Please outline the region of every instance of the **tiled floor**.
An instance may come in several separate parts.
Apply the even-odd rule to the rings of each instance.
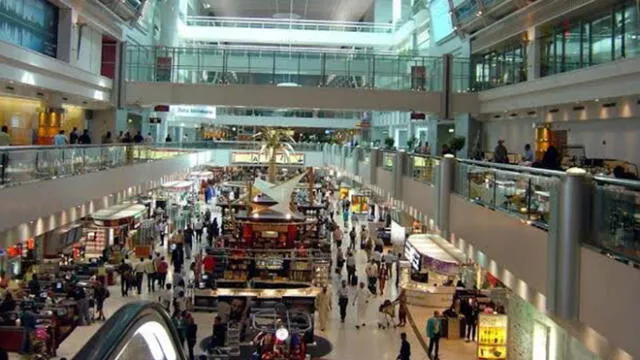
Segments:
[[[418,340],[417,336],[424,336],[424,325],[427,318],[433,313],[433,309],[410,307],[411,314],[421,334],[417,335],[413,328],[409,324],[405,327],[386,330],[378,329],[377,324],[378,315],[377,310],[379,304],[386,299],[394,299],[397,294],[395,287],[395,281],[389,281],[383,298],[378,296],[369,307],[367,313],[367,326],[357,330],[354,323],[355,319],[355,308],[350,303],[345,324],[340,323],[336,296],[328,328],[323,334],[317,329],[318,335],[325,337],[333,344],[332,352],[323,359],[328,360],[395,359],[399,349],[401,332],[406,332],[412,349],[412,360],[423,360],[427,359],[426,353]],[[96,323],[90,326],[77,328],[60,346],[57,356],[71,358],[98,329],[102,323]],[[441,343],[441,360],[470,360],[474,358],[475,344],[467,344],[460,340],[450,341],[443,339]],[[126,303],[139,300],[156,300],[157,295],[146,293],[146,285],[141,296],[136,295],[123,298],[118,285],[110,288],[111,296],[105,303],[106,315],[109,316]],[[206,313],[194,313],[199,329],[198,333],[200,340],[210,335],[214,314]],[[359,279],[365,279],[364,266],[366,259],[364,252],[357,250],[357,269]],[[335,273],[332,280],[333,288],[337,288],[339,280]],[[344,251],[348,245],[348,240],[343,243]],[[11,359],[18,359],[17,355],[12,354]],[[346,271],[342,276],[346,278]],[[334,297],[337,291],[333,291]]]

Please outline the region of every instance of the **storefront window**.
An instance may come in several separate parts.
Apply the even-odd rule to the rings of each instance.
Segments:
[[[591,40],[592,60],[592,64],[595,65],[608,62],[612,60],[612,15],[608,15],[592,22],[592,36]]]
[[[624,35],[623,37],[624,41],[625,57],[635,57],[640,56],[640,19],[638,18],[639,12],[635,6],[626,6],[624,10]]]
[[[608,10],[598,12],[598,16],[591,19],[576,20],[568,27],[565,22],[547,30],[541,40],[541,75],[546,76],[625,58],[640,56],[640,26],[638,22],[638,14],[635,3],[630,0],[622,4]]]
[[[473,81],[473,87],[477,90],[483,90],[516,83],[526,80],[526,54],[525,45],[521,43],[513,44],[492,52],[477,56],[472,59]]]

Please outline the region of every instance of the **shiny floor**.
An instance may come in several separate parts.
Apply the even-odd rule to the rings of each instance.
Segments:
[[[409,322],[406,327],[385,330],[379,329],[377,325],[378,315],[377,310],[380,303],[386,299],[396,299],[395,272],[392,277],[392,281],[388,281],[384,297],[378,296],[368,308],[366,316],[367,325],[359,330],[355,328],[355,307],[350,304],[348,309],[346,322],[341,325],[338,311],[336,291],[333,291],[335,300],[328,327],[324,333],[317,329],[315,334],[327,338],[333,345],[332,351],[322,359],[329,360],[396,359],[400,344],[400,333],[406,332],[410,343],[413,360],[424,360],[429,358],[417,336],[425,337],[425,324],[428,317],[432,314],[434,309],[418,307],[410,307],[410,315],[416,327]],[[77,328],[60,346],[58,352],[58,358],[66,357],[70,359],[99,328],[103,322],[98,322],[89,326]],[[440,343],[440,359],[447,360],[473,360],[476,347],[474,343],[466,343],[461,340],[452,340],[442,339]],[[126,303],[141,300],[157,300],[157,294],[147,292],[144,285],[142,296],[135,295],[127,297],[121,297],[119,285],[110,288],[111,297],[106,300],[105,311],[107,317]],[[193,314],[198,326],[198,333],[199,341],[211,334],[214,314],[210,313],[197,312]],[[366,261],[366,256],[364,251],[357,250],[357,270],[359,279],[365,279],[364,269]],[[339,283],[339,277],[334,272],[331,286],[336,290]],[[342,251],[346,250],[348,243],[348,234],[345,238]],[[332,250],[334,258],[337,251],[335,245]],[[12,354],[11,359],[18,359],[17,354]],[[346,279],[346,271],[341,276]],[[201,351],[196,348],[196,355]],[[366,220],[363,216],[361,223]]]

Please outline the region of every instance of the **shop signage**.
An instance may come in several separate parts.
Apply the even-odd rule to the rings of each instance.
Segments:
[[[405,256],[411,264],[413,269],[416,271],[420,271],[421,265],[421,256],[415,248],[410,242],[406,241],[405,244]]]
[[[266,164],[269,162],[269,158],[264,154],[262,154],[258,151],[251,152],[235,152],[231,153],[231,164]],[[295,154],[291,154],[287,157],[284,153],[276,153],[276,164],[299,165],[304,165],[305,161],[304,154],[297,153]]]
[[[216,119],[216,106],[196,106],[180,105],[178,106],[172,106],[171,110],[174,116],[179,117],[194,117],[210,119]]]

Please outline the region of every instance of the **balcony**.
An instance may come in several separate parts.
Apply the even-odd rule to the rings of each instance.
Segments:
[[[311,20],[297,19],[241,18],[223,17],[188,16],[185,23],[180,28],[180,37],[185,41],[222,42],[260,44],[272,44],[285,43],[297,46],[303,45],[322,46],[333,46],[390,48],[393,44],[393,26],[389,24]]]

